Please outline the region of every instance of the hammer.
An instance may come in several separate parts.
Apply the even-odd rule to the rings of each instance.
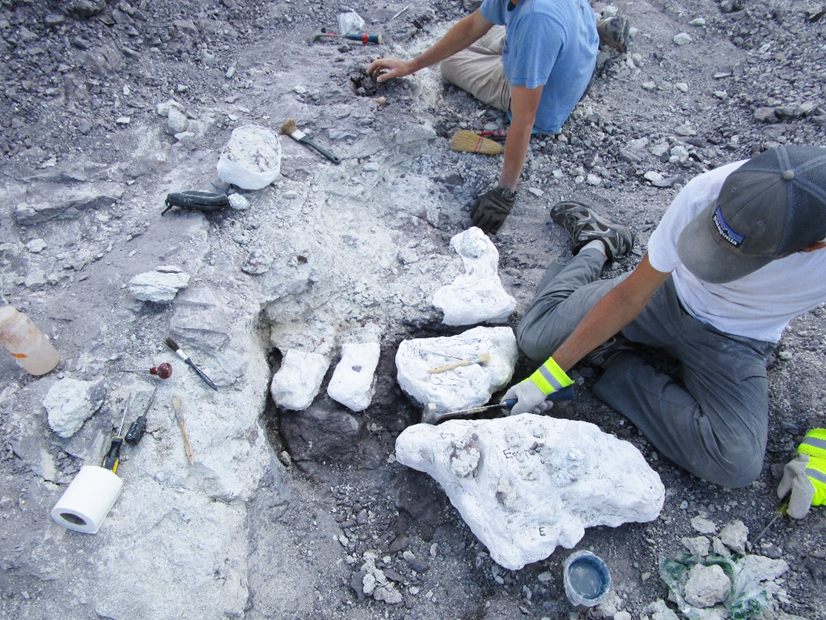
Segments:
[[[322,27],[311,35],[309,41],[310,45],[320,39],[327,38],[345,38],[349,40],[360,42],[362,44],[382,44],[382,39],[381,35],[369,35],[365,33],[352,33],[343,35],[333,32],[328,32],[326,27]]]

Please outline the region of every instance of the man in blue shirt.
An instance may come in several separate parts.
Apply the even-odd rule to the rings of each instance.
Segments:
[[[505,145],[504,162],[496,187],[477,198],[472,211],[472,223],[488,233],[496,233],[514,206],[517,184],[523,168],[532,133],[556,134],[587,89],[595,66],[600,37],[594,12],[585,0],[484,0],[480,9],[459,21],[436,43],[413,60],[405,61],[393,58],[382,58],[371,63],[366,72],[378,75],[378,81],[405,76],[439,62],[445,78],[490,105],[509,113],[512,117]],[[615,18],[600,24],[603,42],[623,51],[628,29],[627,20]]]

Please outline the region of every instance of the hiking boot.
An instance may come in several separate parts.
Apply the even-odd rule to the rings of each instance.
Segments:
[[[619,16],[613,16],[608,18],[599,20],[597,24],[597,28],[599,36],[600,44],[616,50],[621,53],[626,53],[629,39],[630,23],[626,18]]]
[[[623,335],[617,334],[604,343],[593,350],[580,361],[587,366],[604,368],[608,361],[620,352],[633,350],[633,346]]]
[[[582,203],[574,201],[563,201],[553,206],[551,210],[551,218],[555,223],[564,227],[574,241],[573,251],[574,255],[585,245],[589,242],[596,239],[603,241],[609,261],[613,261],[629,253],[633,246],[634,236],[628,228],[614,223],[601,217],[590,207]]]

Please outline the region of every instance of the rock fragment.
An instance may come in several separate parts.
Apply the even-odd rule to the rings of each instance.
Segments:
[[[746,545],[749,531],[747,526],[740,520],[733,520],[723,527],[719,534],[719,538],[724,545],[739,555],[745,555],[746,551]]]
[[[467,230],[454,236],[449,244],[461,256],[465,273],[457,277],[452,283],[437,290],[433,297],[433,304],[444,312],[443,322],[447,325],[470,325],[487,322],[500,323],[505,322],[516,307],[516,300],[505,291],[498,275],[499,252],[487,236],[478,227],[472,227]]]
[[[626,522],[643,522],[656,519],[664,503],[664,488],[657,474],[647,464],[642,455],[633,445],[602,432],[593,424],[530,414],[523,414],[500,419],[466,421],[450,420],[439,425],[419,424],[407,428],[396,440],[396,458],[399,463],[427,473],[439,483],[472,531],[488,549],[495,562],[512,571],[547,557],[560,545],[570,549],[584,536],[585,528],[599,525],[618,526]]]
[[[189,274],[178,267],[170,265],[158,266],[155,270],[136,275],[129,283],[129,291],[137,300],[159,303],[168,303],[174,299],[178,291],[188,285],[190,278]]]
[[[64,378],[55,383],[49,390],[42,402],[48,413],[48,422],[51,429],[59,436],[63,438],[68,438],[74,435],[83,425],[102,405],[106,390],[105,380],[101,379],[95,382]]]
[[[691,43],[693,40],[691,36],[688,33],[682,32],[674,36],[672,40],[676,45],[681,46]]]
[[[375,392],[375,371],[378,364],[380,353],[380,346],[378,342],[368,342],[364,343],[347,343],[342,346],[342,354],[341,359],[334,371],[327,390],[328,396],[355,412],[363,411],[369,407]]]
[[[431,405],[435,414],[484,405],[489,401],[493,393],[503,388],[511,379],[518,354],[516,339],[510,327],[476,327],[457,336],[406,340],[401,343],[396,355],[397,379],[402,390],[422,406]],[[491,359],[484,364],[476,363],[458,367],[447,372],[429,373],[431,369],[452,361],[470,359],[485,354]]]
[[[329,365],[327,359],[320,354],[289,349],[284,357],[280,368],[273,377],[270,388],[271,396],[277,405],[286,409],[302,411],[308,408],[319,391],[320,387]]]
[[[696,563],[691,569],[684,590],[685,599],[690,605],[700,608],[706,608],[711,607],[725,600],[731,589],[731,581],[720,565],[705,566]]]

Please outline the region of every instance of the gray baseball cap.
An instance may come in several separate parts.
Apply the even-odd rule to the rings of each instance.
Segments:
[[[806,146],[782,146],[761,153],[745,163],[726,178],[717,198],[688,224],[679,236],[677,250],[684,265],[699,279],[711,283],[727,283],[750,274],[778,258],[802,250],[826,237],[826,148]]]

